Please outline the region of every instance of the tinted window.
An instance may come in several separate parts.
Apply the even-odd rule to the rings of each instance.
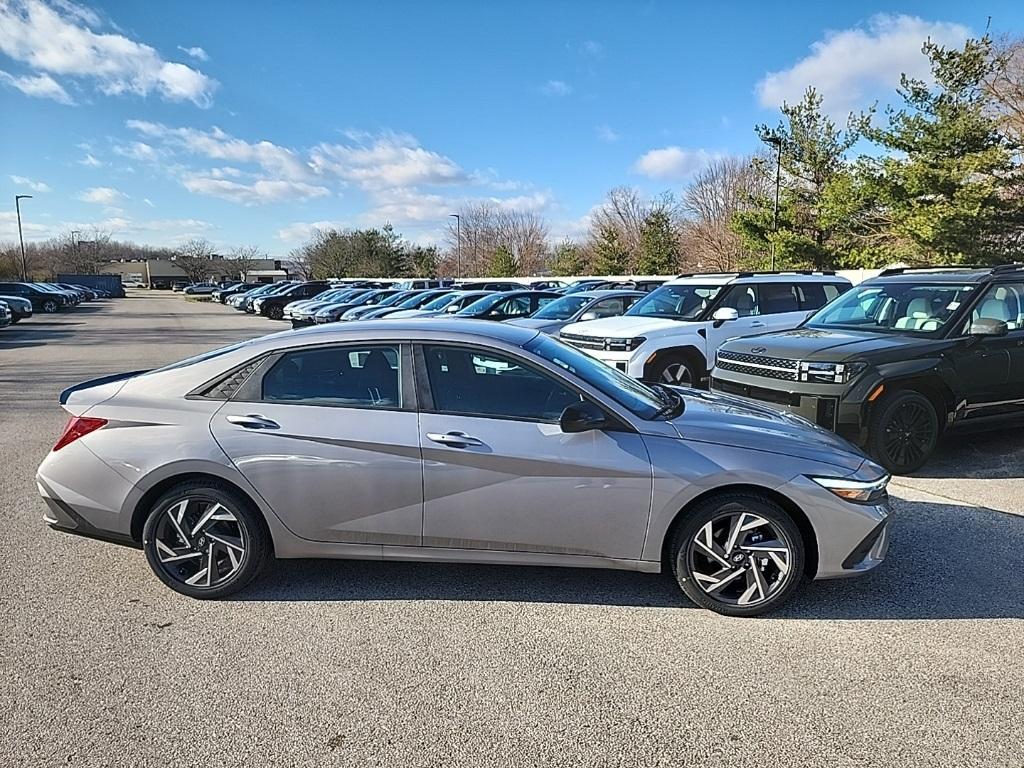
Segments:
[[[797,286],[800,299],[801,310],[812,310],[819,309],[829,302],[838,297],[848,286],[840,284],[822,283],[804,283]]]
[[[515,360],[488,352],[456,347],[428,346],[423,349],[435,409],[442,412],[528,420],[557,421],[565,407],[581,400],[580,396],[554,379],[531,368],[523,366]]]
[[[286,353],[265,375],[262,382],[262,400],[276,402],[367,407],[399,407],[401,403],[400,366],[399,347],[390,345],[368,345],[323,348]]]
[[[591,301],[590,298],[584,295],[569,295],[550,302],[542,309],[533,316],[537,319],[562,320],[568,319]]]
[[[523,316],[531,313],[530,304],[530,297],[526,296],[511,297],[500,303],[484,315],[486,317],[493,316],[510,317]]]
[[[799,311],[800,307],[797,295],[797,290],[795,284],[775,283],[764,283],[757,286],[759,310],[761,315],[778,314]]]
[[[597,303],[588,310],[594,312],[598,318],[602,318],[616,316],[622,314],[629,305],[630,300],[622,297],[616,297],[602,300]]]

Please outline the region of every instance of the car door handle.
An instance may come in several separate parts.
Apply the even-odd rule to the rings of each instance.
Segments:
[[[444,434],[440,433],[427,433],[427,438],[434,442],[453,447],[461,448],[471,446],[479,446],[484,445],[482,441],[476,438],[457,431],[453,431]]]
[[[751,323],[751,327],[766,327],[765,323],[761,321],[752,321]]]
[[[228,415],[226,418],[228,422],[248,429],[279,429],[279,424],[274,421],[261,416],[257,414],[250,414],[246,415]]]

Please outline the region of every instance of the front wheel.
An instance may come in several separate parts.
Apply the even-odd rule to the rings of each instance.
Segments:
[[[57,312],[59,308],[59,304],[54,300],[50,299],[43,302],[42,307],[43,312],[48,314]]]
[[[283,320],[284,311],[283,307],[275,305],[273,305],[266,309],[267,317],[273,320]]]
[[[935,449],[939,435],[939,418],[933,403],[922,394],[912,391],[895,391],[885,395],[875,404],[869,423],[867,451],[891,473],[900,475],[912,472],[924,465]]]
[[[261,518],[250,502],[228,487],[208,482],[195,481],[182,483],[172,488],[157,501],[145,523],[143,531],[143,547],[150,566],[161,581],[175,591],[194,598],[209,599],[223,598],[242,589],[256,578],[270,557],[269,535]]]
[[[777,608],[789,598],[802,582],[805,552],[801,535],[791,517],[774,501],[755,493],[729,493],[707,499],[696,507],[677,530],[673,541],[672,562],[673,572],[684,593],[696,604],[723,615],[746,617],[761,615]]]
[[[700,376],[698,367],[692,359],[684,355],[667,355],[661,360],[656,360],[647,377],[649,381],[676,386],[695,387],[700,386]]]

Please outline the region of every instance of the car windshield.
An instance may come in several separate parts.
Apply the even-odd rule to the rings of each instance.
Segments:
[[[500,301],[506,299],[509,295],[502,293],[498,293],[485,296],[471,303],[455,314],[459,316],[476,316],[484,313],[489,310]]]
[[[401,302],[409,298],[409,291],[399,291],[389,296],[379,303],[379,307],[385,307],[396,306]]]
[[[397,306],[401,309],[417,309],[421,307],[426,303],[441,296],[445,295],[449,292],[439,291],[426,291],[411,297]]]
[[[695,320],[704,312],[722,289],[722,285],[704,285],[688,283],[662,286],[641,299],[624,314],[630,316],[657,317],[685,321]]]
[[[551,302],[535,313],[531,318],[550,320],[565,320],[570,318],[586,305],[592,301],[591,297],[580,295],[569,295]]]
[[[571,294],[592,289],[597,285],[599,285],[601,281],[582,281],[574,283],[567,287],[564,291],[565,294]]]
[[[456,293],[451,293],[436,298],[423,305],[421,308],[427,311],[431,311],[440,310],[446,307],[453,302],[460,298],[460,294]]]
[[[539,334],[524,346],[524,348],[575,375],[641,418],[652,419],[665,411],[666,400],[653,389],[606,364],[545,334]]]
[[[840,328],[854,330],[907,334],[927,334],[937,332],[947,324],[969,300],[976,286],[968,284],[920,284],[898,281],[862,285],[847,292],[820,310],[807,321],[806,326],[819,329]]]

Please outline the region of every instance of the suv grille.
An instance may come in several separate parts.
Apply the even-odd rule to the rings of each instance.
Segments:
[[[574,335],[560,334],[559,339],[578,348],[584,349],[605,350],[604,338],[591,337]]]
[[[716,365],[719,369],[780,380],[797,381],[799,376],[798,371],[799,362],[795,360],[719,350],[717,354]]]

